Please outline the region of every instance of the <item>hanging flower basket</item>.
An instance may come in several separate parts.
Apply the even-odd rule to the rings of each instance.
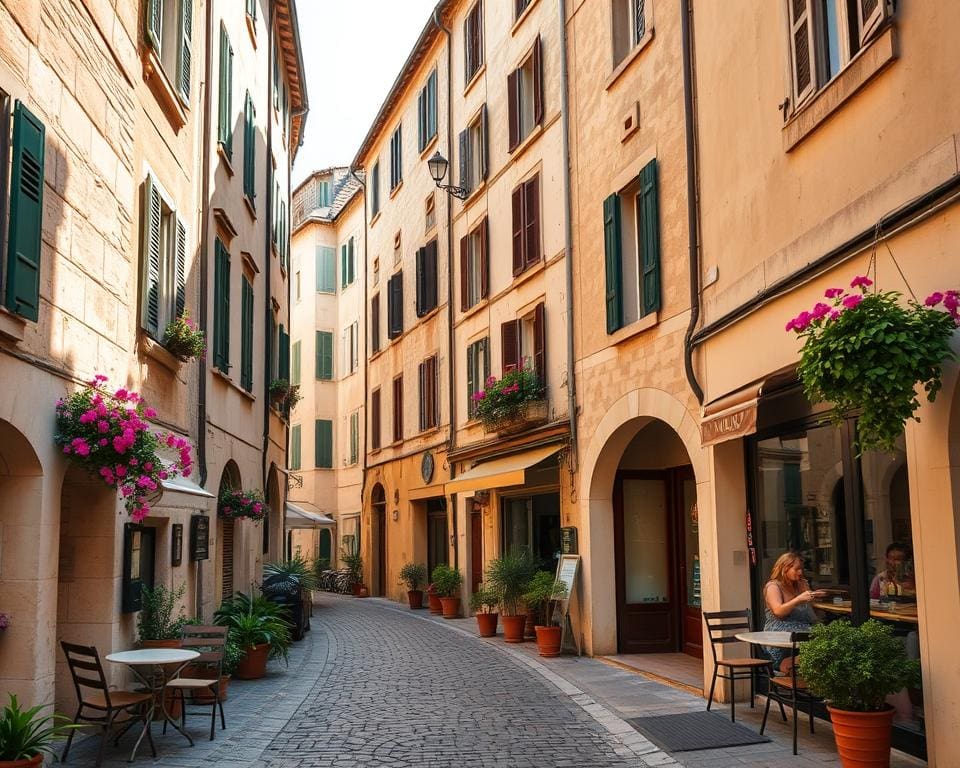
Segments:
[[[517,433],[547,421],[548,411],[544,387],[539,376],[532,370],[523,368],[510,371],[498,380],[492,376],[485,381],[485,389],[479,391],[473,395],[475,414],[482,421],[486,431],[507,434]]]
[[[218,501],[218,516],[227,519],[247,518],[260,523],[265,516],[268,509],[262,492],[258,490],[237,490],[225,489],[220,494]]]
[[[10,615],[2,612],[0,612],[0,631],[6,630],[11,625],[11,619]]]
[[[206,352],[206,342],[204,334],[185,311],[181,316],[170,322],[164,332],[162,344],[171,354],[183,362],[196,358],[202,358]]]
[[[189,442],[173,434],[151,430],[147,420],[155,418],[157,414],[137,393],[121,388],[111,393],[105,388],[107,376],[98,375],[81,390],[57,402],[55,441],[70,458],[120,492],[129,514],[136,523],[149,514],[151,504],[162,490],[161,481],[180,475],[189,476],[192,466]],[[176,453],[178,458],[169,463],[162,462],[159,453],[162,444]]]
[[[941,386],[942,362],[956,358],[950,347],[952,335],[960,321],[960,294],[955,290],[930,295],[922,305],[913,300],[901,305],[902,294],[896,291],[866,291],[874,282],[865,276],[858,276],[851,283],[852,293],[840,288],[827,289],[825,296],[833,305],[818,302],[811,311],[804,311],[787,323],[786,329],[804,339],[798,371],[807,398],[812,402],[828,402],[833,405],[831,416],[839,424],[851,411],[858,411],[858,446],[861,451],[878,450],[893,451],[906,422],[920,406],[915,385],[922,384],[928,401],[933,402]]]

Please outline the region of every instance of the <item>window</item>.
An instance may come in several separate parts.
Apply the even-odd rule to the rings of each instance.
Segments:
[[[620,63],[644,38],[647,32],[647,10],[646,6],[649,0],[612,0],[612,20],[613,60],[614,66]]]
[[[559,548],[554,545],[560,535],[560,500],[557,492],[527,497],[502,499],[501,516],[502,546],[504,552],[518,553],[524,549],[548,569],[556,571]]]
[[[149,336],[159,341],[169,323],[184,312],[186,279],[186,227],[152,174],[148,174],[144,186],[144,207],[142,241],[142,281],[141,286],[142,326]],[[25,175],[31,171],[29,164],[21,160],[19,168],[15,157],[11,190],[11,227],[9,267],[13,266],[27,278],[32,277],[20,245],[21,234],[19,228],[25,220],[20,205],[33,204],[31,180]],[[8,275],[7,305],[11,306],[11,291],[14,287],[15,277]],[[18,174],[20,191],[18,196],[14,198],[14,185],[18,185]],[[40,209],[36,209],[36,226],[40,221]],[[15,223],[18,228],[15,239],[12,229]],[[36,204],[42,205],[42,199],[37,199]],[[36,243],[39,247],[39,231]]]
[[[292,372],[290,382],[292,386],[299,386],[301,382],[301,341],[295,341],[292,346]]]
[[[461,311],[466,311],[488,296],[488,222],[485,218],[478,226],[460,241],[460,275]]]
[[[350,237],[347,243],[341,244],[341,287],[344,288],[355,281],[355,260],[354,237]]]
[[[350,416],[350,434],[349,457],[349,464],[354,465],[358,463],[359,457],[359,411],[354,411]]]
[[[464,23],[465,74],[465,85],[469,84],[482,65],[484,57],[483,53],[482,2],[478,1],[470,11]]]
[[[299,470],[301,467],[301,425],[295,425],[291,427],[290,434],[289,463],[291,470]]]
[[[539,174],[518,186],[512,193],[512,268],[514,276],[518,275],[541,259],[540,229],[539,218],[540,213],[539,194]]]
[[[370,437],[372,450],[379,450],[381,446],[381,390],[378,388],[371,392],[371,433]]]
[[[289,380],[290,374],[290,339],[289,335],[284,329],[283,325],[279,325],[278,336],[277,373],[277,378]]]
[[[244,116],[244,167],[243,186],[244,194],[251,205],[255,205],[256,143],[255,109],[251,95],[248,90],[246,94]],[[282,230],[278,235],[282,250],[283,235]],[[282,228],[282,216],[280,225]]]
[[[543,115],[542,85],[543,81],[542,66],[542,47],[539,35],[530,54],[519,67],[508,75],[509,137],[509,151],[513,151],[531,132],[535,126],[542,123]]]
[[[5,253],[6,259],[4,303],[9,310],[35,322],[39,319],[40,263],[43,202],[45,127],[20,101],[16,101],[13,116],[12,151],[12,167],[9,196],[5,201],[7,160],[10,155],[8,140],[8,97],[0,90],[0,222],[6,221],[4,202],[9,204],[8,236]],[[171,252],[170,242],[160,241],[161,229],[170,237],[171,226],[160,227],[162,209],[157,195],[157,207],[150,206],[149,226],[145,227],[144,248],[150,267],[148,272],[156,278],[145,283],[146,296],[156,302],[152,313],[144,300],[145,316],[156,318],[152,324],[143,324],[158,339],[160,318],[159,271],[165,262],[170,272]],[[173,309],[182,310],[182,292],[177,281]],[[179,263],[181,249],[178,244],[174,269],[175,275],[186,275]],[[148,175],[145,199],[152,202],[152,179]],[[4,255],[4,238],[0,233],[0,256]],[[178,221],[176,228],[178,239],[183,225]]]
[[[520,17],[527,7],[531,4],[532,0],[515,0],[515,19]]]
[[[251,392],[253,388],[253,348],[254,326],[254,300],[253,287],[247,276],[243,274],[242,278],[241,307],[241,385],[247,392]]]
[[[425,204],[425,233],[429,233],[436,225],[435,194],[431,193],[426,199]]]
[[[418,99],[418,150],[422,153],[426,147],[437,134],[437,72],[435,68],[429,76],[426,83],[420,92]]]
[[[403,333],[403,286],[402,271],[393,275],[388,282],[388,338],[392,340]]]
[[[229,373],[230,365],[230,256],[226,247],[218,237],[215,241],[214,310],[214,366],[226,374]]]
[[[317,246],[316,251],[316,291],[323,293],[336,293],[336,249],[328,246]]]
[[[318,181],[316,190],[317,194],[316,207],[319,208],[329,207],[331,203],[330,182],[326,180],[322,181]]]
[[[474,419],[476,411],[476,403],[474,397],[476,393],[485,389],[487,378],[490,374],[489,349],[489,338],[484,338],[469,345],[467,349],[467,409],[468,419]]]
[[[402,125],[398,125],[392,136],[391,141],[390,188],[392,192],[402,182]]]
[[[234,53],[225,28],[221,23],[220,34],[219,72],[218,103],[219,107],[218,120],[218,141],[228,159],[232,159],[233,121],[232,88],[233,84],[233,59]]]
[[[316,331],[316,370],[315,377],[320,380],[333,380],[333,333],[328,331]]]
[[[420,363],[418,371],[419,387],[419,431],[423,431],[434,428],[438,425],[439,419],[438,375],[437,356],[434,355]]]
[[[395,266],[399,264],[401,260],[402,256],[401,245],[401,232],[399,231],[394,234],[394,264]]]
[[[484,103],[479,114],[459,136],[460,180],[460,186],[471,192],[479,183],[487,178],[488,170],[487,125],[487,109]]]
[[[246,14],[250,19],[255,21],[257,17],[257,12],[256,14],[258,0],[246,0]]]
[[[380,348],[380,298],[379,293],[373,296],[371,300],[370,322],[371,334],[371,348],[373,353],[379,352]]]
[[[317,419],[315,422],[315,468],[333,469],[333,435],[332,431],[333,423],[331,420]]]
[[[603,203],[606,291],[606,316],[607,332],[612,333],[648,314],[660,310],[660,271],[657,164],[654,160],[643,167],[637,180],[619,193],[609,196]]]
[[[349,373],[355,372],[358,367],[358,322],[356,320],[348,326],[345,341],[345,350],[346,366]]]
[[[544,303],[539,303],[531,315],[501,324],[502,375],[518,368],[531,368],[545,383],[545,340]]]
[[[147,0],[146,14],[147,24],[147,39],[157,55],[164,73],[184,105],[188,105],[190,97],[191,73],[191,42],[193,19],[192,15],[193,5],[192,0]]]
[[[431,311],[436,308],[438,302],[437,277],[437,241],[433,240],[422,248],[418,249],[416,256],[416,309],[417,317],[423,317]]]
[[[371,218],[375,217],[380,212],[380,184],[379,161],[372,168],[369,187],[371,206]]]
[[[826,85],[882,28],[890,13],[889,0],[788,0],[788,15],[790,23],[790,50],[793,110],[817,91]]]
[[[401,375],[393,379],[393,441],[396,442],[402,441],[403,437],[403,381]]]

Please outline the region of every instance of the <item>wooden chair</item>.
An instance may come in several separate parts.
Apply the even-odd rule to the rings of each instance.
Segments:
[[[214,740],[217,709],[220,713],[221,729],[225,729],[225,718],[220,693],[220,680],[223,673],[223,660],[228,631],[226,627],[210,625],[188,625],[183,628],[181,635],[181,648],[199,651],[200,656],[189,664],[194,668],[201,668],[200,677],[174,678],[167,685],[181,701],[181,727],[186,729],[187,702],[185,693],[190,692],[195,702],[196,694],[210,696],[211,707],[210,740]],[[166,722],[164,722],[164,734],[166,731]]]
[[[144,725],[131,754],[131,760],[145,734],[149,742],[153,755],[157,755],[150,728],[154,705],[153,695],[148,692],[109,690],[96,647],[71,644],[63,641],[61,643],[73,681],[79,704],[74,720],[74,724],[87,723],[98,725],[103,731],[95,765],[100,767],[106,745],[113,727],[124,725],[124,732],[134,723],[142,721]],[[76,729],[71,729],[60,762],[66,762]],[[121,719],[117,719],[122,715],[127,715]]]
[[[799,644],[809,639],[809,632],[792,632],[790,637],[794,659],[789,675],[777,676],[771,676],[769,680],[770,684],[763,718],[760,730],[760,735],[764,733],[771,700],[776,700],[780,706],[782,713],[784,704],[791,705],[793,712],[793,754],[798,755],[798,704],[804,700],[808,705],[809,727],[812,735],[814,731],[813,705],[819,699],[810,692],[804,680],[799,677],[795,658],[799,651]]]
[[[714,670],[708,699],[707,710],[711,709],[717,678],[731,681],[730,710],[731,721],[735,721],[735,700],[734,691],[735,681],[749,679],[751,687],[750,707],[754,709],[754,701],[756,689],[756,673],[761,670],[769,675],[772,671],[772,664],[770,660],[750,657],[718,658],[716,646],[742,642],[735,637],[735,633],[752,631],[752,613],[749,609],[708,612],[704,611],[703,615],[708,632],[714,664]]]

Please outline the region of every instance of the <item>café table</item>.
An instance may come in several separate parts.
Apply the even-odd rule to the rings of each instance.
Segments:
[[[158,698],[165,723],[170,723],[193,747],[194,743],[188,733],[181,729],[175,719],[171,718],[167,709],[164,693],[167,683],[173,678],[190,662],[201,656],[197,651],[174,648],[145,648],[136,650],[122,651],[109,654],[105,658],[108,662],[127,665],[148,691],[154,694],[146,725],[134,745],[129,761],[133,761],[137,750],[152,722]]]
[[[791,641],[791,632],[787,631],[753,631],[749,632],[743,632],[735,634],[736,639],[753,645],[757,645],[787,649],[792,648],[793,644]]]

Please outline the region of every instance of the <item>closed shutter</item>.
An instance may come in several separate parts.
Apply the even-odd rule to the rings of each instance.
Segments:
[[[242,281],[242,289],[241,322],[242,328],[241,351],[241,385],[247,392],[252,391],[253,385],[253,350],[254,316],[253,287],[244,275]]]
[[[396,377],[393,382],[393,439],[395,442],[403,440],[403,384],[402,377]]]
[[[418,151],[422,152],[426,143],[426,94],[427,90],[426,85],[420,92],[418,96]]]
[[[539,175],[523,184],[524,192],[523,209],[524,231],[524,269],[541,260],[540,229],[539,216],[540,212],[539,193]]]
[[[461,311],[465,311],[469,309],[471,305],[469,293],[470,269],[469,248],[470,234],[460,239],[460,307]]]
[[[437,130],[437,70],[435,69],[431,74],[428,80],[427,126],[427,135],[425,144],[429,142],[436,134]]]
[[[355,258],[354,239],[352,236],[348,242],[348,283],[352,284],[355,279]]]
[[[279,247],[280,253],[280,263],[281,269],[286,269],[287,265],[287,258],[289,245],[287,213],[285,201],[281,200],[280,205],[280,243]]]
[[[294,425],[290,431],[290,446],[289,453],[290,469],[297,470],[301,468],[301,425]]]
[[[519,79],[520,75],[519,70],[514,70],[508,76],[508,151],[512,151],[516,148],[520,141],[519,130],[519,115],[520,111],[519,98]]]
[[[468,347],[467,352],[467,412],[468,420],[473,418],[476,408],[476,404],[473,398],[473,394],[479,391],[478,381],[479,373],[477,370],[477,360],[478,346],[479,342],[476,342]]]
[[[415,259],[415,305],[417,317],[422,317],[426,312],[426,290],[425,267],[425,248],[420,248],[416,250]]]
[[[480,251],[479,258],[480,280],[480,299],[487,298],[489,291],[489,221],[485,217],[480,227]]]
[[[353,412],[350,417],[350,464],[357,464],[359,457],[359,412]]]
[[[162,35],[162,0],[147,0],[147,7],[145,16],[147,37],[153,48],[159,53],[161,45],[160,43]]]
[[[535,41],[532,55],[533,61],[533,95],[534,123],[538,125],[542,124],[544,116],[543,93],[543,77],[542,54],[542,45],[539,35]]]
[[[221,585],[221,598],[225,599],[232,596],[234,591],[234,570],[233,566],[234,554],[234,536],[235,518],[222,518],[220,521],[221,541],[220,545],[222,566]]]
[[[232,158],[232,137],[233,129],[232,122],[233,118],[232,101],[232,75],[233,51],[225,27],[221,25],[220,36],[219,85],[218,139],[228,158]]]
[[[424,277],[425,297],[426,301],[424,309],[425,313],[433,310],[438,304],[437,252],[438,244],[435,239],[426,245],[424,249]]]
[[[887,18],[888,10],[888,0],[857,0],[857,8],[859,27],[859,43],[861,47],[869,41]]]
[[[371,313],[370,317],[371,335],[371,348],[374,353],[380,351],[380,297],[378,293],[371,300]]]
[[[472,189],[470,174],[471,167],[470,152],[470,131],[467,129],[459,133],[459,185],[468,192]]]
[[[653,160],[642,169],[640,175],[640,235],[642,251],[642,292],[643,314],[654,312],[660,309],[660,254],[658,200],[657,161]]]
[[[371,430],[370,434],[371,438],[371,450],[379,450],[381,446],[381,390],[378,388],[371,393]]]
[[[403,330],[403,289],[402,272],[399,272],[390,279],[388,286],[388,335],[390,339],[396,338],[402,334]]]
[[[606,322],[607,334],[612,333],[622,327],[622,243],[620,198],[618,194],[612,194],[605,199],[603,205],[606,292]]]
[[[535,309],[533,327],[534,355],[534,369],[542,384],[546,384],[545,350],[546,346],[545,329],[545,308],[544,303],[540,302]]]
[[[186,227],[183,220],[177,217],[176,222],[175,265],[175,317],[181,317],[185,311],[186,277]]]
[[[520,347],[520,320],[507,321],[501,325],[502,351],[502,374],[504,375],[511,371],[520,367],[521,361],[520,356],[521,352]]]
[[[215,284],[214,288],[216,299],[214,310],[214,365],[226,374],[229,370],[229,346],[230,314],[229,304],[230,300],[230,265],[229,254],[219,238],[215,240]]]
[[[162,213],[162,204],[159,190],[152,175],[148,173],[144,186],[144,240],[143,245],[144,261],[143,326],[149,335],[156,339],[160,338],[159,320],[160,314],[160,276],[162,257],[161,225]],[[13,225],[13,217],[11,217],[11,228]]]
[[[343,244],[341,247],[341,289],[345,288],[347,284],[347,245]]]
[[[333,468],[333,452],[332,421],[318,419],[315,423],[315,466],[318,468]]]
[[[255,166],[256,158],[255,135],[255,111],[252,98],[248,90],[245,99],[244,122],[244,194],[252,203],[255,198]],[[282,219],[278,219],[278,248],[282,248],[282,233],[280,229],[282,225]]]
[[[180,7],[181,12],[180,27],[180,47],[178,60],[179,64],[178,79],[178,92],[184,102],[189,103],[191,90],[192,34],[193,12],[193,0],[181,0]]]
[[[523,213],[524,189],[521,185],[513,191],[512,198],[512,272],[515,277],[524,270],[524,220]]]
[[[813,15],[811,11],[811,0],[790,0],[791,26],[791,51],[794,93],[794,108],[800,105],[816,88],[814,67]]]
[[[480,174],[482,180],[487,180],[489,169],[489,153],[488,130],[488,120],[487,105],[483,104],[481,109],[480,124],[480,149],[481,153],[480,164]]]
[[[283,325],[279,325],[278,342],[279,346],[278,353],[278,378],[285,380],[289,380],[290,372],[290,337],[285,331]]]
[[[291,385],[300,385],[301,381],[301,341],[293,342],[292,351],[292,370]]]
[[[418,427],[421,432],[426,429],[427,419],[427,411],[429,406],[427,402],[426,369],[426,362],[421,362],[418,366],[418,398],[419,414]]]
[[[333,377],[333,335],[331,332],[317,331],[315,339],[316,343],[316,378],[323,380],[331,380]]]

